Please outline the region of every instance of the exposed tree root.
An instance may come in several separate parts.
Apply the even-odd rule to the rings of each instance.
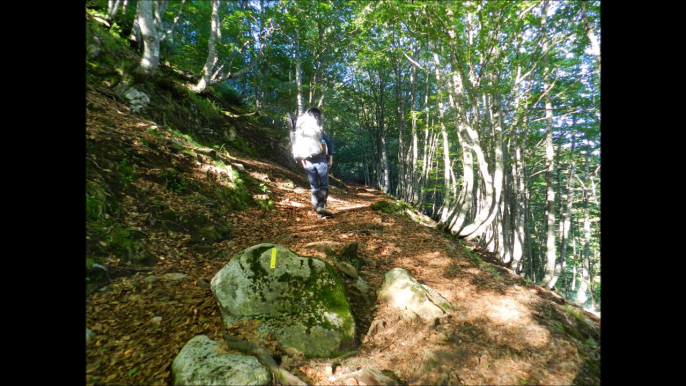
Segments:
[[[252,342],[242,340],[229,336],[226,331],[222,331],[222,335],[229,347],[254,356],[265,366],[272,372],[276,384],[282,385],[303,386],[307,386],[307,383],[306,383],[286,370],[278,366],[272,356],[267,350]]]

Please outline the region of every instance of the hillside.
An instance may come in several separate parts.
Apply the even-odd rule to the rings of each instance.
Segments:
[[[86,93],[86,261],[87,267],[86,328],[93,332],[86,345],[86,385],[171,385],[170,365],[184,344],[199,333],[223,343],[222,332],[226,331],[208,282],[237,253],[262,241],[282,245],[300,254],[324,259],[351,243],[357,243],[361,275],[370,286],[369,302],[352,299],[361,348],[355,355],[337,360],[289,358],[276,344],[266,347],[278,361],[311,385],[334,384],[328,376],[363,369],[382,370],[403,384],[600,384],[600,319],[562,300],[559,296],[522,279],[471,245],[411,219],[403,210],[373,210],[372,202],[387,201],[390,209],[403,209],[377,190],[334,179],[328,206],[335,214],[331,219],[319,220],[310,207],[307,179],[288,156],[285,128],[270,127],[248,109],[211,94],[194,96],[184,90],[185,75],[166,66],[145,87],[152,100],[149,108],[137,114],[112,91],[114,69],[100,55],[87,66]],[[449,300],[455,310],[439,325],[401,319],[397,310],[378,304],[372,295],[382,284],[385,272],[400,266]],[[235,325],[228,334],[256,342],[253,325]],[[118,55],[133,55],[120,48]]]

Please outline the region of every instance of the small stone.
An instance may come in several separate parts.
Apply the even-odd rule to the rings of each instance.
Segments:
[[[289,347],[284,350],[284,351],[287,355],[291,356],[295,356],[301,353],[297,348],[293,347]]]
[[[88,343],[95,335],[95,333],[91,330],[87,328],[86,329],[86,342]]]
[[[163,276],[166,278],[166,279],[174,281],[178,281],[183,279],[187,277],[187,275],[186,274],[176,273],[168,273]]]

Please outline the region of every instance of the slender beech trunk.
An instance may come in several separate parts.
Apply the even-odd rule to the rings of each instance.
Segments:
[[[429,105],[429,101],[430,89],[428,79],[425,86],[424,103],[424,118],[425,122],[423,135],[422,148],[422,165],[417,174],[417,182],[418,190],[417,188],[418,201],[421,205],[424,201],[424,190],[426,178],[426,174],[428,174],[428,162],[427,155],[433,148],[433,146],[429,144],[429,124],[430,120]],[[427,72],[427,80],[428,78],[428,70]]]
[[[422,160],[422,164],[421,168],[418,172],[418,178],[417,183],[418,189],[417,193],[418,197],[418,206],[423,207],[425,200],[425,194],[424,189],[426,185],[427,176],[429,172],[429,155],[434,148],[433,144],[430,141],[430,134],[429,95],[430,90],[429,87],[429,82],[426,82],[426,87],[424,101],[424,107],[425,123],[423,133]]]
[[[569,164],[569,169],[565,187],[565,195],[561,197],[561,201],[566,203],[566,207],[561,216],[562,220],[562,224],[560,232],[561,236],[560,251],[560,274],[562,277],[562,286],[564,289],[568,288],[567,277],[566,273],[567,259],[568,242],[571,229],[571,224],[573,201],[574,197],[572,184],[574,179],[575,167],[573,158],[570,157]],[[570,152],[574,155],[575,145],[575,130],[572,128],[571,139],[571,147]],[[575,120],[572,125],[575,126]]]
[[[446,222],[449,212],[448,208],[451,200],[451,176],[450,169],[449,143],[448,134],[445,126],[444,107],[444,102],[439,94],[438,105],[439,117],[443,146],[443,189],[444,199],[443,208],[439,222],[444,223]],[[439,87],[445,87],[442,80],[441,73],[441,65],[438,53],[434,52],[433,55],[435,67],[436,80]]]
[[[398,181],[396,185],[396,196],[401,198],[407,200],[406,191],[407,193],[409,179],[406,173],[408,156],[407,146],[405,141],[406,135],[405,105],[402,85],[404,84],[403,80],[401,63],[403,62],[397,56],[394,64],[395,80],[395,85],[396,113],[398,125],[398,152],[397,156],[398,172]],[[397,46],[397,41],[393,43]],[[394,37],[395,39],[395,30]]]
[[[575,260],[573,260],[572,263],[573,264],[572,269],[572,279],[571,283],[569,287],[569,292],[567,295],[567,299],[569,299],[574,290],[576,286],[577,274],[577,264]]]
[[[412,113],[411,116],[411,157],[409,161],[409,166],[407,172],[410,182],[406,198],[407,202],[416,203],[418,199],[417,194],[418,188],[417,184],[418,180],[417,168],[418,156],[418,135],[417,118],[419,114],[418,109],[418,101],[417,94],[418,90],[417,81],[417,67],[412,65],[410,74],[411,100],[410,104]],[[414,57],[417,57],[419,50],[419,46],[413,38],[411,43]]]
[[[545,273],[541,283],[550,289],[555,284],[553,280],[555,268],[556,256],[555,227],[555,213],[554,168],[554,153],[552,129],[553,121],[552,107],[550,89],[552,86],[550,80],[550,71],[548,63],[547,20],[546,14],[548,9],[548,1],[545,1],[543,6],[541,26],[542,26],[544,61],[544,76],[545,110],[546,134],[546,182],[547,186],[546,195],[546,211],[545,209],[547,223],[546,236],[546,260]]]
[[[295,52],[296,68],[295,72],[296,78],[297,100],[297,105],[298,115],[304,111],[303,103],[302,72],[302,66],[300,52],[300,39],[299,32],[296,28],[295,35]]]
[[[589,164],[587,159],[585,164],[586,170],[585,177],[582,182],[584,198],[584,221],[583,219],[584,243],[583,260],[580,271],[581,271],[580,284],[574,302],[582,306],[588,299],[587,291],[589,290],[590,252],[591,226],[590,217],[590,189],[585,185],[585,181],[589,181]]]
[[[261,110],[264,104],[265,96],[263,83],[264,76],[260,70],[256,71],[255,84],[255,100],[256,110]],[[265,36],[264,14],[260,18],[259,23],[260,36]],[[264,0],[260,0],[260,9],[264,12],[265,7]]]
[[[386,140],[385,115],[385,98],[384,100],[385,93],[386,81],[383,72],[379,69],[379,103],[377,107],[377,122],[379,130],[379,140],[380,168],[381,174],[380,187],[382,192],[387,193],[391,192],[390,173],[390,169],[388,159],[388,152]]]

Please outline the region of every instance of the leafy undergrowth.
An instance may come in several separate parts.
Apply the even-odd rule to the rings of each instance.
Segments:
[[[225,328],[208,282],[237,252],[264,241],[282,245],[302,254],[327,259],[327,250],[339,251],[351,243],[358,243],[360,273],[370,287],[370,297],[352,299],[361,351],[341,360],[289,358],[274,341],[264,344],[280,363],[312,385],[335,384],[330,377],[363,369],[376,369],[397,379],[402,384],[600,384],[600,320],[545,290],[530,283],[469,250],[469,246],[437,230],[412,221],[401,210],[372,210],[372,203],[391,200],[375,189],[337,182],[331,189],[327,207],[335,213],[332,219],[318,219],[310,207],[308,186],[304,174],[282,163],[238,157],[206,149],[130,112],[127,107],[93,87],[87,93],[87,277],[86,327],[95,332],[86,346],[86,381],[88,385],[171,385],[171,363],[187,341],[201,333],[223,343],[222,330],[243,339],[256,340],[253,326],[241,325]],[[386,272],[400,266],[448,299],[455,309],[437,325],[399,318],[402,311],[378,304],[373,295],[380,287]]]

